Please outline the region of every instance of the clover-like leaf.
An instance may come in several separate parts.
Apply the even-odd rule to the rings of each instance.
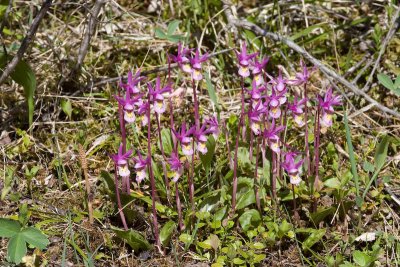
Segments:
[[[9,219],[1,218],[0,219],[0,237],[10,238],[16,235],[20,231],[21,227],[20,223],[17,221]]]
[[[31,245],[40,249],[45,249],[50,242],[49,241],[47,237],[38,229],[34,227],[29,227],[27,228],[22,230],[19,234],[25,241]]]
[[[23,257],[26,255],[27,251],[26,243],[23,236],[19,233],[15,235],[9,240],[7,251],[7,256],[8,260],[17,264],[21,263]]]

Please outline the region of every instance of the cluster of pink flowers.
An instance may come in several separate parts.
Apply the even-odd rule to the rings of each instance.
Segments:
[[[166,100],[172,93],[172,82],[162,86],[160,77],[156,78],[155,84],[147,83],[147,90],[146,92],[141,89],[140,82],[144,81],[146,78],[140,75],[140,69],[134,75],[130,70],[127,79],[127,83],[120,82],[120,86],[124,91],[124,96],[114,96],[123,112],[123,116],[124,122],[119,123],[128,124],[138,122],[141,127],[146,126],[149,122],[149,117],[147,113],[149,110],[159,115],[163,114],[166,110],[167,106]],[[211,117],[204,121],[203,125],[198,130],[195,125],[187,129],[185,121],[182,125],[179,132],[172,128],[171,130],[175,137],[179,142],[183,156],[190,156],[194,153],[193,146],[201,154],[207,153],[207,148],[206,143],[209,135],[213,135],[216,139],[219,132],[219,127],[216,117]],[[177,63],[182,71],[190,74],[193,80],[198,81],[203,80],[202,69],[202,63],[208,59],[208,54],[201,55],[198,49],[194,54],[192,49],[188,49],[179,43],[177,55],[170,55],[169,57],[172,61]],[[125,153],[125,149],[122,143],[117,155],[111,155],[117,167],[118,175],[124,178],[128,177],[130,174],[128,162],[132,153],[132,149]],[[176,147],[167,161],[172,172],[172,181],[176,182],[183,172],[183,163],[181,162],[177,148]],[[136,181],[139,183],[147,177],[147,167],[150,161],[149,157],[143,158],[138,151],[138,156],[133,158],[136,175]],[[195,146],[191,144],[194,142]]]
[[[283,78],[281,69],[277,77],[273,77],[264,70],[270,58],[262,58],[258,59],[259,52],[248,54],[245,41],[243,42],[240,51],[236,51],[238,62],[238,75],[243,78],[252,78],[251,89],[245,89],[249,96],[250,102],[247,113],[249,124],[253,134],[265,138],[266,143],[273,152],[279,154],[283,149],[284,162],[282,166],[287,172],[290,177],[290,182],[296,185],[300,183],[300,178],[301,168],[304,161],[298,153],[290,152],[281,140],[280,133],[286,129],[287,125],[286,118],[286,113],[289,112],[293,118],[293,124],[300,128],[304,127],[307,122],[305,120],[305,107],[309,101],[305,96],[302,98],[295,94],[292,101],[288,102],[290,96],[288,86],[298,86],[305,85],[309,80],[312,73],[315,69],[309,70],[302,60],[300,63],[302,71],[296,74],[294,79]],[[322,109],[321,118],[321,126],[328,127],[332,125],[332,115],[334,111],[333,107],[341,104],[341,96],[332,96],[332,90],[330,87],[324,96],[318,96],[318,107]]]

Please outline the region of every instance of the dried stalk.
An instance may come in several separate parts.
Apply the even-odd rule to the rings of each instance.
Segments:
[[[91,192],[90,184],[89,182],[88,171],[86,155],[83,147],[80,143],[78,146],[79,156],[80,163],[82,168],[85,181],[85,184],[87,196],[87,202],[88,208],[89,220],[90,224],[93,224],[94,220],[93,213],[93,204],[92,206],[93,200],[93,195]]]

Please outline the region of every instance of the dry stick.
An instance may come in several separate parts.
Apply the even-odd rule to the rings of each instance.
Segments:
[[[365,92],[368,92],[369,88],[369,84],[373,81],[373,76],[380,62],[381,58],[384,53],[389,42],[392,38],[396,32],[397,29],[400,25],[400,7],[398,7],[396,12],[392,19],[391,24],[391,26],[388,32],[382,45],[379,53],[369,77],[365,85],[361,90]]]
[[[81,44],[78,55],[77,62],[73,70],[71,71],[70,76],[74,77],[79,72],[87,53],[89,47],[90,41],[94,33],[97,22],[97,18],[100,12],[102,7],[107,1],[108,0],[97,0],[94,5],[90,12],[90,17],[88,23],[86,32]]]
[[[229,0],[224,0],[225,13],[229,22],[235,26],[243,28],[254,32],[259,35],[263,36],[278,42],[282,42],[295,51],[300,54],[309,61],[317,67],[327,76],[337,81],[348,88],[354,93],[365,98],[369,102],[373,104],[382,111],[392,115],[400,119],[400,113],[384,106],[372,98],[367,94],[361,90],[356,86],[328,67],[319,60],[315,58],[304,49],[291,40],[280,35],[275,33],[269,32],[254,24],[250,22],[243,20],[236,19],[232,14],[230,7],[232,5]]]
[[[170,64],[169,62],[169,64],[162,66],[146,71],[140,73],[144,76],[151,74],[162,72],[167,72],[171,69],[174,69],[178,67],[177,63]],[[97,81],[98,82],[92,82],[87,85],[87,88],[96,87],[109,83],[113,82],[117,82],[121,80],[121,78],[126,81],[127,77],[112,77],[114,78],[109,78]],[[220,51],[209,54],[209,57],[213,57],[219,55],[219,54],[223,54],[232,50],[234,49],[230,48],[229,49],[225,49]]]
[[[49,9],[52,3],[52,0],[46,0],[42,5],[40,10],[39,12],[33,21],[31,26],[27,34],[23,40],[19,49],[17,53],[4,69],[4,70],[0,78],[0,85],[4,83],[4,82],[13,71],[22,58],[26,50],[29,46],[33,39],[38,29],[40,23],[43,18]]]
[[[93,196],[91,192],[89,180],[88,173],[87,161],[85,152],[83,147],[80,143],[78,146],[79,153],[79,157],[85,180],[85,184],[88,202],[88,204],[87,202],[88,208],[89,220],[90,224],[93,224],[94,220],[93,215],[93,210],[92,201]]]

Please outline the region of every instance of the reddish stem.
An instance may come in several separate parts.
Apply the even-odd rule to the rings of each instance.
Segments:
[[[319,169],[318,171],[319,165],[320,156],[319,154],[320,136],[320,118],[319,120],[320,112],[320,107],[318,106],[316,114],[316,128],[317,126],[315,137],[315,143],[314,147],[315,151],[315,167],[314,171],[315,173],[314,190],[318,188],[319,178]]]
[[[181,231],[185,230],[184,229],[184,226],[182,218],[181,204],[179,194],[178,184],[176,181],[175,186],[175,188],[176,202],[178,214],[178,222],[180,230]]]
[[[159,116],[156,112],[156,118],[158,131],[158,135],[160,144],[160,148],[162,155],[163,158],[162,165],[164,176],[164,183],[165,181],[167,200],[169,204],[170,202],[170,188],[168,179],[167,170],[165,165],[166,157],[163,147],[163,145],[161,133],[161,129]]]
[[[117,168],[116,163],[114,167],[115,179],[115,186],[116,194],[118,209],[118,213],[120,214],[121,220],[123,224],[125,230],[128,230],[128,228],[125,217],[123,211],[120,197],[119,188],[118,176],[117,172]]]
[[[256,140],[256,153],[255,158],[256,156],[255,171],[255,192],[256,204],[259,211],[261,212],[261,205],[259,193],[259,187],[258,170],[258,162],[259,146],[259,142],[257,137]]]
[[[307,85],[305,82],[304,87],[304,95],[306,100],[305,105],[304,119],[305,121],[305,146],[307,170],[307,177],[308,185],[310,182],[311,171],[310,156],[309,145],[308,141],[309,137],[308,128],[308,108],[307,101],[308,103],[307,92]]]
[[[231,207],[232,214],[234,214],[236,207],[236,203],[237,183],[237,176],[238,156],[238,150],[240,134],[240,130],[243,129],[244,111],[244,93],[243,84],[244,82],[242,77],[242,87],[241,96],[242,100],[241,103],[242,103],[240,116],[237,133],[235,147],[234,163],[233,178],[232,204]]]
[[[153,224],[154,236],[156,241],[156,245],[161,252],[161,245],[159,237],[158,222],[157,218],[156,203],[156,188],[155,181],[152,168],[151,151],[151,128],[150,103],[151,103],[150,99],[150,95],[149,93],[148,98],[149,106],[147,111],[148,123],[147,144],[148,154],[147,156],[149,161],[148,164],[148,170],[149,172],[151,189],[152,203]]]

